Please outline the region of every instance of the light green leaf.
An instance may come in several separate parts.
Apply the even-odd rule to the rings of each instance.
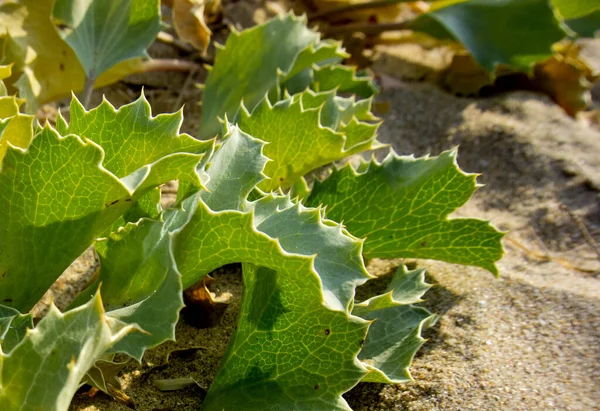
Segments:
[[[75,52],[86,73],[87,77],[94,79],[118,63],[137,57],[147,57],[146,50],[154,40],[160,29],[160,0],[113,0],[109,1],[87,0],[55,0],[52,18],[59,34]]]
[[[362,317],[373,311],[403,305],[414,304],[420,302],[423,294],[432,286],[424,282],[424,269],[420,269],[409,271],[404,266],[400,266],[396,271],[390,284],[385,293],[371,298],[360,303],[355,304],[352,311],[353,314]]]
[[[23,315],[16,310],[10,307],[0,305],[0,352],[8,353],[25,337],[27,328],[33,328],[33,319],[31,314]]]
[[[436,157],[429,158],[399,157],[392,151],[381,164],[374,161],[363,165],[356,170],[349,165],[335,171],[324,182],[316,182],[312,192],[305,203],[309,206],[325,205],[328,217],[342,222],[354,236],[365,238],[364,251],[365,258],[418,258],[442,260],[449,262],[481,267],[497,275],[495,263],[503,254],[501,243],[502,233],[487,222],[475,219],[447,219],[448,215],[464,204],[477,188],[476,175],[464,173],[457,167],[455,151],[447,151]]]
[[[102,284],[102,291],[105,296],[105,305],[109,316],[128,324],[137,324],[146,333],[137,333],[126,336],[112,348],[111,352],[123,352],[140,361],[145,350],[167,341],[175,339],[175,328],[179,312],[183,305],[181,279],[173,260],[168,227],[162,222],[142,218],[137,224],[129,224],[119,231],[96,243],[96,249],[100,258],[101,268],[97,284]]]
[[[21,114],[18,110],[23,101],[13,96],[4,96],[0,98],[0,120],[4,120],[0,126],[0,167],[9,144],[16,147],[26,148],[33,137],[33,116]]]
[[[181,207],[194,215],[174,235],[174,251],[177,265],[183,276],[184,289],[195,283],[212,270],[231,262],[247,262],[275,269],[288,263],[296,267],[293,272],[316,270],[322,283],[324,304],[332,309],[344,311],[351,305],[354,293],[354,287],[370,278],[361,257],[362,244],[336,223],[323,219],[319,209],[308,209],[291,201],[289,197],[269,195],[250,203],[246,198],[263,177],[261,170],[267,159],[259,153],[264,143],[240,131],[235,127],[229,125],[227,137],[209,162],[207,190],[187,199]],[[223,196],[223,192],[242,200],[234,202]],[[228,161],[234,152],[237,157],[237,163]],[[237,178],[232,178],[233,173],[241,164],[242,170],[236,170]]]
[[[526,72],[530,72],[534,63],[547,59],[553,55],[552,45],[566,36],[566,32],[556,18],[548,0],[461,0],[447,3],[442,2],[440,7],[434,4],[431,11],[420,16],[410,25],[411,29],[429,34],[440,39],[452,39],[461,42],[481,66],[493,73],[498,64],[507,65]]]
[[[142,218],[159,219],[162,211],[162,208],[160,203],[161,199],[161,187],[156,187],[145,193],[145,194],[133,201],[131,207],[121,216],[115,221],[110,229],[110,233],[115,232],[121,227],[123,227],[128,223],[135,223]]]
[[[409,305],[421,301],[422,296],[431,285],[424,283],[424,270],[407,271],[405,267],[401,266],[397,270],[389,286],[384,294],[373,297],[366,301],[355,305],[352,313],[367,320],[373,321],[362,349],[358,357],[370,372],[363,379],[363,381],[391,383],[401,383],[411,381],[409,367],[416,352],[425,341],[421,336],[421,329],[431,327],[437,320],[437,316],[422,308]]]
[[[116,109],[105,99],[98,107],[88,110],[75,98],[71,99],[70,112],[70,122],[63,133],[75,134],[90,139],[102,147],[105,153],[105,158],[103,164],[105,168],[120,178],[125,177],[152,163],[158,163],[167,156],[174,154],[202,154],[212,147],[213,141],[199,141],[187,134],[178,134],[183,120],[182,111],[170,114],[161,114],[152,118],[151,108],[145,97],[141,95],[136,101]]]
[[[331,311],[316,303],[320,297],[320,289],[317,279],[304,271],[293,274],[283,267],[282,271],[245,264],[243,268],[244,276],[244,293],[237,327],[221,365],[221,369],[214,381],[203,404],[205,410],[241,409],[248,410],[351,410],[340,395],[353,387],[365,373],[356,360],[368,323],[342,312]]]
[[[293,96],[294,100],[300,99],[302,103],[302,107],[305,109],[322,107],[321,118],[322,125],[333,129],[337,129],[341,126],[350,123],[353,118],[362,122],[378,122],[380,119],[373,115],[371,111],[372,105],[372,98],[364,99],[356,101],[354,97],[345,98],[336,95],[334,91],[316,93],[308,90],[306,92],[297,94]]]
[[[8,93],[4,80],[11,76],[12,72],[12,64],[9,64],[5,65],[0,65],[0,96],[4,97],[8,95]]]
[[[341,50],[339,43],[330,39],[319,41],[315,46],[312,45],[302,51],[296,60],[296,63],[293,69],[279,80],[280,87],[273,88],[269,94],[270,101],[277,101],[287,94],[293,94],[300,93],[310,87],[314,80],[314,71],[320,64],[332,64],[339,63],[345,58],[351,57]]]
[[[356,69],[352,67],[340,65],[328,65],[321,67],[315,67],[314,72],[314,78],[312,84],[312,88],[317,91],[336,90],[340,92],[345,92],[355,94],[362,97],[371,97],[378,93],[378,89],[371,78],[367,76],[357,76]]]
[[[278,101],[285,93],[294,94],[301,92],[310,87],[313,82],[314,70],[320,64],[332,64],[341,62],[345,58],[350,57],[340,47],[340,43],[330,39],[326,39],[308,47],[302,51],[296,60],[295,64],[291,71],[278,80],[280,87],[271,90],[269,97],[272,101]]]
[[[552,5],[560,14],[565,20],[580,18],[587,15],[591,14],[595,11],[600,10],[600,3],[596,0],[551,0]]]
[[[596,11],[581,17],[570,19],[565,21],[565,24],[572,30],[580,36],[592,38],[597,37],[597,33],[600,32],[600,10],[596,10]]]
[[[341,47],[340,43],[331,39],[324,39],[311,44],[300,53],[295,59],[294,64],[289,72],[283,72],[284,76],[279,79],[279,83],[284,83],[290,79],[303,71],[308,70],[315,65],[335,62],[335,63],[339,62],[344,58],[350,57]]]
[[[225,128],[223,142],[208,163],[208,181],[206,185],[207,192],[202,193],[202,198],[209,208],[215,211],[228,210],[241,210],[245,208],[245,201],[250,193],[260,181],[264,179],[263,169],[268,159],[263,154],[264,142],[253,137],[241,131],[238,127],[227,124]]]
[[[269,191],[275,190],[279,187],[287,188],[308,172],[357,152],[374,148],[378,125],[359,121],[353,118],[347,126],[339,121],[339,109],[335,104],[328,106],[324,103],[317,108],[304,109],[302,94],[280,101],[273,105],[265,98],[251,113],[243,106],[239,120],[239,128],[268,143],[264,149],[265,155],[272,160],[266,165],[264,173],[270,178],[259,185],[262,190]],[[329,99],[333,103],[334,93],[325,93],[323,100]],[[329,128],[322,125],[323,112],[326,107],[328,111],[324,116]],[[308,90],[307,94],[314,94]]]
[[[304,17],[297,18],[292,15],[275,18],[266,23],[238,33],[234,31],[229,37],[224,48],[217,50],[215,63],[206,81],[203,97],[202,119],[200,133],[201,138],[212,137],[222,129],[217,119],[227,117],[229,121],[235,121],[242,102],[251,110],[272,90],[278,91],[279,83],[320,61],[346,55],[339,48],[339,44],[328,41],[320,42],[320,34],[307,28]]]
[[[349,314],[356,285],[369,279],[361,255],[361,244],[337,224],[322,218],[320,210],[306,208],[291,201],[289,197],[268,195],[251,203],[245,199],[262,177],[261,171],[267,159],[261,155],[262,142],[230,126],[223,143],[208,162],[208,173],[211,177],[206,185],[207,191],[201,191],[184,200],[180,208],[194,214],[173,235],[175,260],[182,275],[184,288],[195,283],[212,270],[232,262],[244,262],[244,295],[238,325],[225,358],[204,405],[205,409],[287,409],[291,406],[297,408],[348,409],[340,395],[357,383],[365,371],[355,359],[369,324]],[[229,193],[243,201],[231,201],[221,193]],[[235,152],[237,163],[227,161]],[[243,167],[235,172],[240,178],[231,178],[236,167]]]
[[[0,209],[6,210],[7,218],[0,221],[0,272],[6,275],[0,277],[0,303],[25,311],[30,309],[68,265],[98,237],[104,234],[129,208],[136,200],[155,187],[167,181],[180,178],[201,186],[202,174],[196,167],[204,155],[203,151],[212,149],[213,142],[200,142],[187,135],[178,135],[182,114],[162,115],[152,118],[146,99],[141,99],[116,111],[107,101],[87,113],[77,101],[71,105],[71,123],[59,122],[59,127],[71,135],[62,138],[51,128],[42,129],[26,151],[9,147],[0,171]]]
[[[101,148],[92,142],[73,135],[62,137],[46,126],[34,139],[26,151],[9,147],[6,153],[0,174],[0,208],[7,218],[0,219],[0,271],[0,302],[24,312],[32,308],[54,281],[70,264],[78,256],[127,209],[131,194],[119,180],[100,166],[103,154]]]
[[[103,353],[126,335],[136,330],[135,326],[124,324],[105,315],[100,295],[96,294],[87,304],[63,314],[52,305],[46,317],[42,319],[35,329],[28,331],[22,341],[8,354],[0,353],[0,400],[3,410],[10,411],[22,410],[25,405],[27,409],[57,411],[66,411],[73,396],[86,372]]]

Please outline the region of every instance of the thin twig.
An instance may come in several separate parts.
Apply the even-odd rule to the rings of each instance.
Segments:
[[[197,50],[190,45],[184,42],[170,34],[165,32],[160,31],[156,39],[166,44],[171,45],[178,49],[187,53],[191,54],[194,59],[200,60],[203,64],[207,64],[211,65],[214,64],[214,61],[201,55],[199,50]],[[217,30],[215,29],[213,32]]]
[[[163,31],[160,31],[157,36],[157,40],[169,45],[173,46],[184,52],[191,53],[196,50],[190,45],[178,39],[172,35]]]
[[[571,218],[580,231],[587,242],[596,253],[599,261],[600,261],[600,247],[590,233],[586,226],[581,217],[572,212],[566,205],[561,203],[559,206],[561,210],[565,211]]]
[[[190,70],[190,71],[185,81],[173,107],[173,111],[178,111],[182,103],[183,97],[185,91],[188,87],[193,77],[197,72],[197,70]]]
[[[323,29],[324,32],[329,35],[359,32],[369,35],[376,35],[388,31],[397,31],[410,29],[409,24],[410,26],[411,21],[388,23],[380,23],[376,24],[370,23],[354,23],[345,25],[331,26]]]
[[[515,239],[505,235],[504,239],[509,243],[524,252],[531,257],[540,260],[545,261],[549,261],[557,263],[565,268],[575,270],[584,273],[589,274],[593,274],[597,273],[597,270],[591,269],[586,268],[577,266],[562,258],[552,256],[529,248],[519,241]]]
[[[331,15],[347,12],[356,11],[367,9],[378,8],[389,6],[397,3],[414,2],[414,0],[375,0],[377,1],[362,3],[351,3],[329,9],[314,12],[309,14],[308,17],[309,21],[312,20],[322,19]]]

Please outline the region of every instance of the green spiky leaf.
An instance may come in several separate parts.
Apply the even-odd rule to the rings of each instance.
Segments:
[[[16,147],[26,148],[33,137],[33,116],[21,114],[19,109],[23,101],[13,96],[2,96],[0,100],[0,166],[9,144]],[[7,66],[3,75],[0,71],[0,78],[5,75],[10,75],[11,71],[11,67]]]
[[[33,319],[31,314],[22,314],[13,308],[0,305],[0,352],[8,353],[25,337],[27,328],[33,328]]]
[[[116,109],[105,99],[98,107],[87,111],[76,98],[72,99],[70,107],[70,122],[64,129],[63,134],[75,134],[91,140],[101,146],[105,153],[103,164],[105,168],[120,178],[131,176],[134,181],[133,175],[150,165],[163,167],[164,161],[186,164],[186,159],[195,158],[197,163],[202,154],[211,148],[213,141],[199,141],[186,134],[178,134],[183,120],[181,110],[172,114],[161,114],[152,118],[151,107],[143,95],[134,102]],[[185,172],[189,180],[201,185],[200,177],[196,175],[195,167],[187,167],[187,170],[180,170],[178,166],[173,168],[172,175],[163,182],[178,178]],[[144,176],[151,173],[143,172]]]
[[[101,269],[97,282],[80,295],[79,301],[85,300],[86,296],[101,285],[105,296],[104,303],[109,315],[129,324],[136,324],[145,332],[128,335],[113,347],[112,351],[125,353],[140,361],[145,350],[169,340],[174,340],[178,314],[183,305],[181,279],[171,254],[169,230],[162,221],[143,219],[134,224],[129,224],[107,238],[96,242],[95,246],[100,258]]]
[[[340,395],[362,379],[364,371],[355,360],[368,323],[349,315],[355,286],[369,279],[360,254],[361,244],[338,225],[322,218],[319,209],[307,209],[283,196],[269,195],[253,202],[244,199],[263,178],[261,171],[268,159],[261,154],[263,143],[241,132],[235,127],[229,127],[224,141],[209,162],[207,190],[185,199],[182,209],[193,210],[193,217],[174,234],[175,259],[183,277],[184,287],[193,284],[213,269],[232,262],[244,262],[244,294],[239,322],[221,369],[210,390],[204,407],[208,409],[237,408],[251,409],[282,408],[294,403],[301,408],[320,407],[330,409],[347,409]],[[229,178],[238,167],[239,178]],[[230,197],[241,198],[243,201],[232,202]],[[228,161],[234,154],[239,162]]]
[[[497,275],[495,262],[502,257],[501,233],[487,222],[475,219],[447,219],[448,215],[464,204],[477,188],[476,175],[463,173],[456,164],[456,152],[448,151],[437,157],[428,158],[400,157],[391,152],[381,164],[374,161],[360,166],[358,171],[349,165],[335,171],[324,182],[317,182],[305,203],[310,206],[326,205],[327,216],[337,221],[342,221],[351,233],[365,239],[364,254],[365,258],[416,258],[433,259],[481,267]]]
[[[416,352],[425,341],[421,336],[421,329],[431,327],[438,318],[423,308],[410,305],[421,301],[421,297],[430,286],[424,282],[424,270],[407,271],[405,267],[401,266],[397,270],[392,281],[384,294],[369,299],[354,306],[353,314],[373,322],[370,327],[362,349],[358,357],[369,371],[362,381],[390,383],[399,383],[411,381],[409,367]]]
[[[244,265],[244,294],[238,324],[222,363],[222,367],[211,387],[202,407],[207,410],[238,409],[253,410],[271,409],[275,410],[296,409],[351,410],[340,395],[355,385],[364,374],[364,370],[355,360],[365,334],[368,323],[342,312],[332,311],[313,303],[321,294],[317,279],[304,271],[292,275],[285,267],[280,272],[269,268]]]
[[[55,0],[53,11],[53,21],[59,34],[75,52],[85,71],[87,77],[95,79],[110,68],[119,63],[137,57],[147,57],[146,50],[154,40],[160,29],[160,0],[115,0],[107,1],[85,0]]]
[[[242,102],[251,111],[271,91],[279,94],[278,87],[281,82],[320,61],[339,58],[345,56],[338,44],[327,41],[321,42],[319,34],[306,27],[305,19],[288,15],[283,17],[277,17],[262,25],[251,28],[240,33],[234,32],[229,36],[224,48],[217,51],[215,63],[206,81],[203,97],[202,119],[200,133],[201,138],[211,137],[222,131],[218,119],[227,117],[229,121],[235,121]]]
[[[53,130],[47,127],[37,134],[26,152],[9,146],[4,159],[0,176],[0,209],[4,210],[6,218],[0,220],[0,268],[0,302],[27,312],[39,299],[61,273],[79,255],[126,210],[131,194],[117,178],[100,167],[103,154],[101,148],[92,142],[73,135],[61,137]]]
[[[102,354],[125,336],[137,328],[132,325],[126,325],[105,315],[100,295],[96,294],[87,304],[63,314],[53,305],[45,318],[41,320],[35,329],[29,330],[19,344],[8,354],[0,352],[0,402],[4,410],[9,411],[22,410],[25,404],[30,409],[41,409],[53,411],[61,411],[66,410],[82,379],[87,371]]]
[[[341,65],[329,65],[322,67],[315,67],[312,82],[312,88],[317,91],[324,91],[337,89],[340,92],[345,92],[355,94],[362,97],[372,97],[378,92],[378,88],[370,77],[366,76],[357,75],[355,68]]]
[[[307,173],[319,167],[341,159],[349,155],[376,147],[376,132],[379,125],[360,121],[353,117],[347,125],[340,121],[340,109],[334,102],[333,92],[318,95],[309,91],[278,102],[273,106],[266,98],[250,113],[243,107],[239,120],[239,128],[268,143],[265,147],[265,155],[272,160],[266,165],[264,173],[270,178],[258,186],[263,190],[271,191],[280,187],[287,188]],[[306,101],[319,100],[323,102],[317,107],[304,108],[304,94],[308,95]]]
[[[25,311],[31,308],[67,266],[124,214],[137,199],[156,186],[177,177],[201,186],[202,177],[196,169],[206,150],[212,147],[213,142],[200,142],[189,136],[177,134],[182,114],[151,116],[148,103],[142,98],[135,102],[116,110],[106,102],[87,113],[76,100],[72,103],[71,124],[59,121],[59,128],[70,135],[62,137],[55,131],[47,127],[40,131],[26,150],[9,147],[3,161],[0,176],[0,209],[5,210],[7,217],[0,222],[0,279],[0,303]]]

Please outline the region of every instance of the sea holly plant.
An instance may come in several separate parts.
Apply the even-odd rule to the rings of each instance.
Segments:
[[[73,97],[68,120],[59,115],[55,126],[29,127],[32,138],[17,140],[6,130],[20,115],[8,109],[0,123],[0,140],[6,149],[0,168],[0,208],[6,216],[0,220],[0,402],[7,411],[42,405],[48,410],[65,410],[81,381],[94,383],[106,391],[99,364],[119,352],[141,361],[145,351],[174,337],[184,290],[224,264],[242,263],[244,287],[238,322],[202,408],[208,410],[239,409],[350,409],[342,395],[361,381],[404,382],[410,379],[408,366],[423,341],[421,330],[435,323],[436,316],[416,305],[428,288],[422,271],[399,268],[386,291],[365,301],[355,301],[356,287],[372,279],[365,266],[364,257],[411,257],[436,259],[479,266],[497,274],[495,263],[501,256],[500,233],[488,223],[473,219],[447,220],[448,214],[463,204],[476,188],[475,177],[459,170],[453,151],[429,158],[401,157],[392,152],[384,161],[340,168],[310,187],[302,176],[346,156],[381,147],[375,138],[379,120],[370,113],[371,100],[341,93],[368,95],[374,90],[366,78],[339,64],[343,51],[336,42],[322,42],[298,17],[280,17],[248,31],[234,34],[220,52],[207,81],[203,107],[215,116],[204,120],[199,135],[218,137],[203,141],[179,132],[182,112],[153,116],[145,97],[116,110],[107,100],[89,111]],[[97,278],[62,314],[54,306],[34,327],[29,311],[66,267],[93,243],[102,264]],[[281,33],[290,33],[286,59],[258,64],[240,64],[253,61],[253,40],[266,38],[260,55],[267,59],[277,55]],[[159,185],[172,180],[181,182],[177,200],[172,207],[161,209]],[[307,88],[295,93],[290,85],[304,82]]]

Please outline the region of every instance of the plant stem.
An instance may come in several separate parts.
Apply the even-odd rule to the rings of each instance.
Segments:
[[[89,105],[94,87],[95,81],[96,79],[92,72],[86,76],[84,87],[84,88],[81,94],[81,99],[84,106],[87,109]]]
[[[398,3],[410,2],[414,2],[414,0],[375,0],[377,1],[362,3],[346,4],[341,6],[312,13],[309,14],[308,19],[311,20],[322,19],[331,15],[346,12],[362,10],[367,9],[384,7],[392,5]]]

